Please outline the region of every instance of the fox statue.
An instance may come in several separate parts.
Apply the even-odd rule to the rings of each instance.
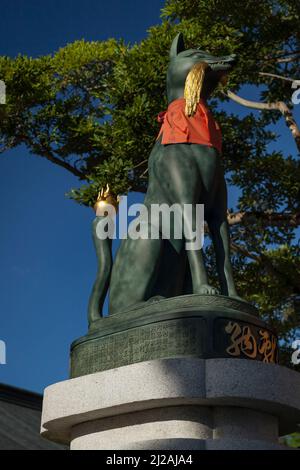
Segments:
[[[204,216],[214,245],[221,295],[237,297],[230,258],[230,244],[227,220],[227,193],[222,162],[222,144],[221,131],[207,106],[207,100],[219,83],[224,84],[228,74],[236,62],[235,55],[217,57],[198,49],[185,49],[183,36],[180,32],[173,41],[170,52],[170,59],[167,75],[167,86],[168,108],[165,113],[160,113],[161,130],[150,155],[148,164],[149,176],[144,204],[149,210],[152,204],[177,204],[181,207],[188,203],[194,207],[198,204],[204,204]],[[189,294],[218,295],[219,291],[209,284],[201,249],[185,250],[185,232],[180,239],[159,237],[155,239],[133,239],[129,237],[122,241],[113,264],[111,253],[111,240],[99,240],[96,235],[97,220],[102,217],[96,217],[93,226],[93,234],[99,265],[97,276],[89,303],[89,324],[97,320],[102,314],[103,303],[109,286],[110,290],[109,314],[113,315],[140,303]],[[191,233],[196,227],[196,213],[192,210],[192,217],[184,222],[190,227]]]

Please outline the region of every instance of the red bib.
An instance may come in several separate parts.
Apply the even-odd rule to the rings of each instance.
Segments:
[[[209,109],[207,107],[205,101],[201,99],[197,106],[196,113],[190,117],[185,115],[185,108],[186,100],[183,98],[179,98],[169,104],[167,111],[159,113],[157,120],[162,123],[162,124],[157,140],[162,134],[162,144],[189,143],[201,144],[214,147],[221,153],[222,149],[222,136],[220,128]]]

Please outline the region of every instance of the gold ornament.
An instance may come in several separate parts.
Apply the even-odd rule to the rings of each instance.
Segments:
[[[104,213],[108,211],[109,206],[113,206],[115,210],[116,211],[117,211],[120,200],[119,196],[115,197],[110,191],[109,185],[107,183],[106,188],[103,188],[99,191],[97,199],[94,208],[95,211],[97,216],[100,215],[104,215],[106,214]]]

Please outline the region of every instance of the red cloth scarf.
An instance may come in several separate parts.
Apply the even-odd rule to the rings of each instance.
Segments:
[[[157,120],[162,123],[162,124],[157,140],[162,134],[162,144],[189,143],[201,144],[214,147],[221,153],[222,151],[222,136],[220,128],[209,109],[207,107],[205,101],[201,99],[197,106],[196,113],[190,117],[185,115],[185,104],[186,102],[184,98],[179,98],[169,104],[167,111],[159,113]]]

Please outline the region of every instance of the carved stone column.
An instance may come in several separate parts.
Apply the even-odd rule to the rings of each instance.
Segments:
[[[147,361],[87,375],[52,385],[45,390],[42,423],[42,435],[51,440],[70,444],[72,449],[180,449],[279,449],[283,447],[278,444],[278,436],[295,431],[300,419],[300,374],[279,365],[241,359],[220,359],[174,358]]]

